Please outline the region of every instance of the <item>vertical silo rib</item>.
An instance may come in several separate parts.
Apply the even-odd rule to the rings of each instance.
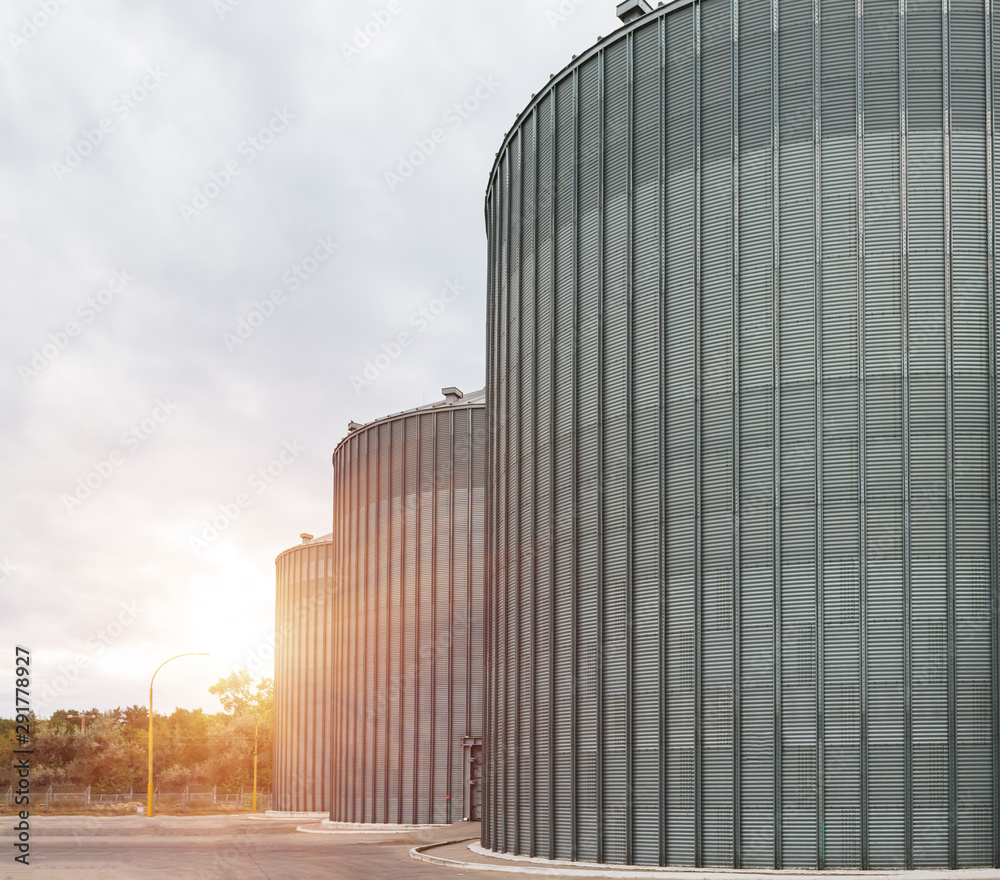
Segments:
[[[520,855],[521,801],[520,765],[521,761],[521,652],[522,648],[521,569],[521,500],[520,496],[522,463],[521,458],[522,405],[521,384],[523,373],[523,356],[521,327],[523,246],[521,216],[523,208],[523,158],[524,134],[522,126],[518,131],[516,143],[517,192],[511,191],[511,203],[517,195],[517,211],[511,210],[512,222],[516,222],[516,231],[512,231],[512,239],[517,238],[517,265],[511,267],[511,275],[516,274],[517,301],[508,324],[508,333],[517,328],[517,358],[516,373],[508,366],[508,376],[514,389],[516,420],[516,430],[511,428],[512,417],[508,413],[508,431],[513,434],[512,443],[515,453],[516,467],[513,480],[516,490],[516,502],[514,506],[514,558],[509,563],[514,579],[514,666],[513,675],[515,711],[510,725],[513,729],[513,777],[514,852]],[[512,469],[508,461],[508,480]]]
[[[913,869],[913,776],[912,681],[912,529],[910,359],[911,332],[909,313],[909,188],[908,161],[909,145],[908,126],[908,55],[906,10],[907,0],[899,0],[899,32],[900,178],[901,256],[900,266],[902,338],[902,401],[903,487],[903,618],[904,784],[904,865],[907,870]]]
[[[454,647],[456,635],[455,626],[455,591],[456,587],[454,570],[455,550],[455,503],[457,490],[455,478],[456,416],[454,409],[449,415],[449,486],[450,496],[448,502],[449,556],[448,583],[448,611],[447,630],[448,638],[447,671],[448,692],[447,703],[447,733],[448,755],[444,788],[446,795],[446,804],[451,802],[453,794],[453,768],[454,762],[451,758],[451,750],[456,748],[454,733],[455,690],[455,668]],[[471,666],[471,655],[466,654],[467,673]],[[466,678],[467,691],[471,684]],[[471,606],[467,606],[467,614]],[[468,515],[471,516],[471,507]]]
[[[429,659],[430,669],[429,683],[430,697],[428,755],[428,823],[434,823],[434,804],[437,778],[436,754],[437,714],[437,679],[438,675],[437,648],[437,595],[438,591],[436,558],[437,552],[437,506],[438,480],[437,441],[439,417],[435,414],[431,416],[432,478],[429,503],[424,507],[422,482],[418,476],[417,487],[418,537],[423,524],[419,520],[426,515],[430,521],[430,580],[427,586],[429,594],[426,598],[430,605],[431,621],[431,646]],[[417,422],[421,429],[418,447],[418,475],[420,471],[419,464],[419,455],[424,446],[423,429],[423,418]],[[415,795],[413,807],[413,822],[418,823],[416,791],[420,790],[415,787]],[[415,702],[414,708],[415,722],[419,717],[419,710]],[[415,644],[420,655],[419,639],[415,638]],[[415,748],[420,738],[414,735]],[[414,766],[417,767],[417,755],[414,753]],[[418,560],[418,586],[420,581]],[[414,772],[415,779],[420,775]]]
[[[345,643],[347,647],[344,659],[344,697],[346,701],[345,722],[343,732],[345,759],[345,776],[343,784],[344,797],[347,810],[346,821],[355,821],[354,780],[358,770],[354,746],[354,714],[358,705],[355,690],[355,641],[353,629],[354,617],[354,592],[350,569],[350,499],[351,483],[350,460],[350,442],[346,441],[342,447],[341,468],[343,479],[341,494],[342,513],[340,569],[342,574],[344,615],[343,625]]]
[[[701,36],[701,1],[694,0],[692,30],[694,66],[693,77],[694,238],[693,291],[694,351],[693,459],[694,463],[694,570],[693,627],[693,797],[694,804],[693,833],[695,867],[701,867],[703,859],[703,747],[702,724],[703,643],[702,622],[703,581],[702,440],[702,289],[702,191]]]
[[[346,473],[343,456],[337,455],[338,503],[339,518],[337,530],[338,545],[336,566],[340,583],[340,597],[339,602],[340,616],[338,628],[342,651],[339,657],[340,664],[339,681],[339,699],[341,710],[341,722],[338,726],[338,735],[341,744],[340,779],[338,787],[340,795],[341,809],[337,819],[346,822],[351,807],[348,795],[348,781],[353,771],[348,736],[348,727],[351,709],[348,678],[349,672],[350,633],[348,628],[349,614],[349,581],[344,567],[346,547],[346,515],[347,503],[345,487]]]
[[[492,365],[494,328],[493,323],[493,299],[492,252],[494,237],[492,222],[493,181],[491,176],[484,207],[487,247],[486,356],[486,378],[485,399],[487,410],[491,409],[491,398],[494,374]],[[480,794],[482,798],[480,845],[489,848],[489,825],[491,817],[487,802],[488,796],[488,759],[490,739],[488,729],[489,719],[492,713],[488,685],[488,672],[484,671],[482,713],[483,758],[484,762]],[[484,515],[484,603],[483,638],[484,660],[489,654],[489,620],[491,616],[489,583],[491,566],[490,539],[490,505],[488,499]],[[466,736],[471,735],[471,685],[466,698]],[[488,452],[484,477],[488,487],[490,480],[491,458]],[[470,558],[468,592],[471,598],[471,575],[472,567]],[[470,652],[467,656],[471,658],[471,626],[466,640],[470,647]],[[487,415],[486,432],[488,438],[490,430],[490,419]],[[473,488],[470,481],[470,512]],[[472,423],[470,414],[470,444]],[[468,524],[471,530],[471,511]],[[491,493],[487,489],[487,499]]]
[[[337,455],[335,452],[333,458],[333,630],[334,659],[333,668],[333,765],[331,769],[332,807],[330,817],[334,822],[344,817],[344,742],[343,731],[345,720],[344,709],[343,660],[346,643],[343,632],[344,614],[343,606],[344,594],[343,579],[340,574],[340,561],[343,549],[340,537],[340,530],[343,519],[340,510],[341,501],[340,494],[341,475]]]
[[[995,167],[993,66],[996,60],[994,56],[992,1],[987,0],[985,7],[986,24],[985,28],[986,135],[988,169],[987,174],[988,327],[989,363],[990,460],[991,560],[990,570],[991,588],[992,649],[991,656],[993,760],[992,810],[993,828],[993,853],[994,867],[1000,868],[1000,605],[1000,579],[997,572],[1000,567],[1000,510],[1000,477],[998,463],[998,395],[995,222]]]
[[[813,116],[814,271],[815,275],[814,328],[814,382],[816,465],[815,475],[816,533],[816,671],[817,695],[816,707],[817,789],[817,865],[820,870],[825,868],[825,666],[825,621],[824,506],[823,349],[823,329],[822,164],[822,75],[821,0],[813,0]]]
[[[433,615],[433,581],[428,596],[421,596],[422,578],[421,566],[424,549],[421,539],[424,509],[421,464],[424,442],[423,417],[417,416],[412,422],[416,432],[415,446],[416,454],[415,492],[412,511],[415,539],[414,552],[413,613],[413,741],[412,814],[409,821],[414,824],[418,823],[417,811],[420,771],[420,730],[422,721],[420,708],[422,667],[420,645],[422,600],[429,603]],[[399,737],[400,749],[399,784],[399,823],[403,821],[404,810],[403,787],[405,782],[403,772],[404,761],[405,693],[406,665],[402,658],[405,647],[401,637],[401,653],[399,669],[400,693]],[[429,791],[433,791],[433,678],[431,678],[431,709],[428,720],[431,733],[428,740],[428,765]],[[405,590],[401,589],[401,634],[406,632],[406,613]],[[404,419],[404,458],[406,453],[405,433],[408,420]],[[404,483],[403,505],[405,510],[407,502]]]
[[[495,365],[496,335],[496,287],[495,260],[496,238],[495,208],[496,196],[496,175],[494,171],[487,199],[488,264],[487,269],[487,342],[486,433],[488,450],[485,477],[487,499],[484,512],[485,535],[484,540],[484,607],[485,611],[483,637],[484,661],[486,657],[496,658],[492,646],[492,622],[495,617],[494,595],[495,569],[495,555],[493,547],[494,530],[493,525],[495,449],[494,419],[495,403],[494,395],[497,373]],[[495,822],[491,778],[495,752],[492,725],[495,713],[491,683],[495,661],[484,665],[483,692],[483,740],[482,809],[481,842],[485,847],[495,848],[493,829]],[[468,713],[471,720],[471,689]],[[470,565],[470,594],[471,598],[471,569]],[[469,641],[471,657],[471,628]],[[473,491],[470,484],[470,498]],[[472,424],[470,412],[470,429]]]
[[[272,793],[275,810],[282,809],[284,768],[282,758],[282,750],[284,739],[282,708],[282,696],[276,688],[275,694],[273,722],[274,736],[272,747],[272,763],[273,771]],[[275,682],[286,680],[283,667],[283,629],[286,618],[283,612],[283,581],[284,561],[279,557],[276,561],[276,583],[275,606],[276,635],[275,642]]]
[[[771,0],[771,157],[772,261],[771,265],[772,307],[772,525],[772,561],[774,588],[772,611],[773,641],[773,732],[774,866],[781,869],[782,845],[782,633],[781,619],[782,597],[781,545],[781,385],[780,309],[780,182],[779,76],[778,0]]]
[[[473,558],[474,548],[472,536],[472,528],[474,509],[474,490],[472,458],[474,427],[473,409],[468,409],[467,414],[468,418],[467,451],[467,467],[468,471],[467,498],[468,508],[465,537],[468,549],[466,573],[466,652],[465,656],[469,669],[466,673],[465,711],[464,716],[465,724],[464,737],[473,737],[472,722],[472,700],[473,680],[472,673],[473,643],[472,622],[474,605],[473,600]],[[484,727],[480,727],[480,735],[484,734]]]
[[[731,0],[732,56],[732,147],[732,278],[733,302],[731,331],[733,340],[733,376],[732,383],[733,405],[733,552],[733,806],[733,867],[739,869],[742,864],[742,775],[741,771],[742,727],[742,676],[741,529],[741,403],[740,384],[741,380],[740,313],[740,203],[739,48],[739,0]]]
[[[502,536],[503,610],[500,616],[503,621],[503,749],[501,798],[504,805],[502,821],[502,852],[508,852],[510,848],[507,833],[507,815],[513,811],[516,822],[516,799],[512,802],[509,797],[509,763],[512,758],[509,748],[508,732],[517,715],[509,713],[511,683],[509,594],[511,586],[510,539],[510,427],[510,360],[512,319],[510,306],[511,292],[512,201],[513,197],[512,146],[509,146],[506,153],[504,194],[503,261],[501,270],[505,327],[504,383],[505,397],[501,427],[503,434],[503,532]]]
[[[530,650],[529,735],[529,793],[528,797],[529,831],[529,856],[536,856],[536,790],[537,786],[535,753],[536,723],[537,639],[536,621],[537,617],[537,527],[538,438],[539,438],[537,405],[533,409],[533,423],[531,431],[531,492],[532,500],[530,533],[532,548],[529,577],[531,604],[529,646]],[[538,202],[539,106],[532,115],[533,132],[532,183],[533,187],[531,228],[533,261],[532,270],[533,307],[531,319],[533,344],[538,347],[538,217],[540,208]],[[537,404],[537,354],[534,353],[531,379],[533,404]]]
[[[579,650],[578,627],[579,569],[578,489],[579,427],[579,254],[580,220],[579,171],[580,143],[580,72],[578,66],[573,72],[573,137],[572,200],[573,226],[571,263],[572,269],[572,283],[573,337],[571,375],[572,436],[571,467],[571,576],[572,612],[571,655],[574,669],[571,679],[571,831],[571,859],[577,860],[579,815],[578,802],[578,730]]]
[[[347,576],[350,587],[350,618],[353,631],[352,650],[353,665],[350,688],[352,696],[352,704],[355,710],[350,721],[350,741],[352,766],[350,785],[352,821],[356,821],[358,772],[358,718],[357,707],[365,705],[359,681],[363,667],[360,658],[359,622],[360,618],[356,563],[357,555],[357,527],[356,522],[357,500],[357,460],[356,449],[357,441],[356,436],[347,441],[346,450],[349,478],[345,523],[347,530],[348,551],[346,561]]]
[[[473,555],[474,551],[473,534],[474,503],[475,495],[473,455],[473,445],[475,430],[474,410],[468,409],[467,463],[468,475],[467,493],[468,510],[466,528],[466,539],[468,548],[466,578],[467,615],[466,632],[466,659],[471,669],[466,673],[467,687],[465,697],[465,737],[474,736],[472,725],[473,711],[472,701],[473,685],[472,667],[473,657],[473,632],[472,619],[474,615],[473,586]],[[481,720],[480,735],[485,734],[485,720]],[[488,604],[484,598],[484,615],[488,610]],[[484,540],[484,553],[488,544]],[[485,687],[485,676],[481,686]],[[485,781],[485,772],[481,778]],[[484,509],[484,526],[486,512]]]
[[[320,547],[313,547],[309,554],[311,558],[309,564],[311,576],[315,566],[316,578],[309,578],[312,584],[310,592],[310,608],[314,622],[312,630],[312,661],[310,670],[313,707],[311,723],[307,728],[309,740],[309,760],[308,764],[310,795],[307,810],[313,811],[322,798],[322,787],[317,776],[317,769],[321,766],[320,757],[322,747],[317,734],[320,729],[319,720],[322,716],[323,707],[322,694],[320,688],[320,672],[322,668],[322,625],[323,619],[319,602],[321,579],[319,569]]]
[[[658,612],[659,674],[659,716],[658,721],[659,743],[659,865],[667,865],[668,826],[667,779],[667,734],[668,730],[666,672],[667,603],[666,598],[665,534],[667,509],[665,456],[667,433],[665,410],[666,388],[666,234],[666,181],[667,169],[665,144],[667,120],[666,53],[666,19],[662,16],[658,22],[660,111],[659,116],[659,183],[660,189],[658,201],[659,231],[659,301],[658,308],[659,330],[659,378],[658,432],[660,453],[658,457],[658,470],[660,526],[657,546],[659,595]]]
[[[321,781],[322,799],[319,805],[319,809],[328,813],[332,805],[333,792],[330,775],[330,771],[333,763],[333,747],[330,737],[330,731],[333,721],[333,701],[332,672],[334,656],[333,627],[333,605],[332,544],[325,548],[323,561],[324,581],[324,619],[326,638],[324,638],[323,683],[324,717],[322,731],[322,772],[318,775]]]
[[[390,789],[391,699],[391,677],[393,661],[391,653],[392,633],[392,609],[391,604],[392,592],[391,584],[387,587],[385,612],[387,621],[386,635],[385,692],[386,696],[384,758],[383,801],[382,810],[384,823],[389,824]],[[392,458],[399,456],[399,466],[398,471],[394,468],[398,486],[399,508],[399,529],[400,543],[398,547],[391,545],[390,552],[397,555],[399,570],[399,593],[403,592],[405,529],[405,423],[401,423],[400,434],[400,449],[394,448],[393,425],[387,425],[388,441]],[[390,505],[394,494],[390,485],[389,498]],[[400,651],[402,652],[402,633],[400,633]],[[400,687],[400,702],[402,692]]]
[[[368,761],[367,749],[368,739],[367,730],[369,713],[374,711],[374,677],[372,692],[368,690],[368,673],[367,666],[369,654],[369,611],[371,599],[369,595],[369,574],[368,567],[369,553],[366,540],[370,534],[369,521],[371,496],[370,463],[371,446],[369,432],[365,431],[363,437],[366,448],[365,499],[365,553],[364,602],[364,644],[365,672],[364,676],[365,686],[364,705],[366,709],[361,718],[362,750],[362,764],[361,789],[359,799],[361,807],[362,821],[364,821],[365,805],[367,787]],[[377,605],[372,609],[377,615]],[[379,455],[376,448],[376,462]],[[359,447],[362,438],[358,438]]]
[[[413,661],[413,733],[412,746],[413,776],[411,789],[412,795],[412,813],[408,821],[414,824],[419,822],[416,812],[418,799],[418,785],[421,774],[420,755],[420,732],[422,719],[420,710],[422,663],[420,640],[422,633],[420,614],[423,600],[433,608],[433,585],[428,596],[422,596],[422,560],[425,550],[421,538],[424,508],[421,472],[421,464],[424,442],[424,419],[419,415],[411,420],[402,419],[404,434],[403,454],[405,458],[407,425],[411,425],[416,434],[415,442],[415,472],[413,476],[415,491],[412,506],[413,530],[415,535],[412,591]],[[398,822],[403,823],[405,814],[403,768],[407,757],[403,732],[406,725],[406,682],[405,640],[402,636],[407,629],[406,588],[401,588],[400,595],[401,632],[400,661],[398,668],[400,694],[399,737],[399,775]],[[428,737],[427,772],[432,785],[431,768],[432,764],[433,738]],[[431,709],[428,719],[429,728],[433,726],[433,682],[430,688]],[[403,507],[408,506],[404,480]]]
[[[531,337],[535,350],[531,380],[532,417],[533,421],[531,437],[531,577],[529,582],[531,594],[531,685],[529,719],[529,743],[535,738],[535,700],[536,662],[538,658],[538,638],[534,623],[537,617],[538,579],[538,439],[541,434],[538,423],[538,244],[538,216],[541,210],[538,200],[538,155],[541,148],[538,139],[538,119],[542,110],[540,106],[532,116],[534,149],[531,160],[532,212],[531,218],[532,290],[532,330]],[[535,749],[529,749],[530,767],[528,777],[529,792],[528,799],[528,855],[535,856],[535,840],[538,834],[535,824],[535,792],[537,784],[535,773]],[[546,541],[546,547],[551,549],[551,541]],[[555,105],[555,90],[551,100]]]
[[[362,751],[360,765],[358,759],[358,747],[356,742],[352,744],[347,729],[353,725],[359,712],[364,716],[374,711],[374,706],[368,704],[367,681],[364,697],[349,698],[351,685],[345,681],[343,693],[349,697],[347,703],[342,706],[343,766],[344,777],[338,787],[343,805],[336,821],[367,821],[366,798],[368,771],[365,751]],[[337,549],[337,570],[341,576],[340,592],[343,618],[338,628],[341,645],[337,656],[345,666],[343,674],[345,679],[349,674],[351,652],[356,649],[356,637],[352,635],[350,627],[350,610],[353,595],[356,591],[356,585],[344,567],[345,552],[343,546]],[[343,524],[341,534],[348,540],[347,524],[349,520],[351,477],[344,458],[351,445],[349,439],[335,453],[339,467],[341,516]],[[362,741],[367,744],[367,736],[363,734]],[[373,788],[375,771],[371,772]],[[376,565],[376,580],[378,576],[378,569]],[[360,793],[358,788],[360,775]]]
[[[334,565],[337,579],[337,620],[336,629],[338,642],[337,669],[337,679],[336,683],[338,715],[335,728],[335,734],[338,744],[337,778],[335,786],[337,792],[338,812],[335,819],[342,821],[346,819],[348,807],[346,782],[349,774],[349,758],[346,731],[349,714],[346,677],[347,671],[348,634],[346,630],[347,610],[346,591],[346,579],[343,569],[343,562],[345,545],[343,532],[344,526],[344,472],[342,456],[335,455],[335,548],[336,556]]]
[[[344,488],[345,472],[342,456],[337,456],[336,472],[338,521],[336,530],[337,544],[336,570],[339,582],[338,619],[338,636],[342,651],[338,656],[339,665],[338,678],[338,701],[340,709],[340,720],[337,726],[337,735],[340,745],[338,796],[340,811],[336,819],[345,821],[350,807],[347,792],[347,783],[350,773],[350,757],[347,730],[350,708],[348,684],[349,650],[347,578],[344,569],[344,558],[346,543],[344,534],[346,501]]]
[[[633,498],[633,331],[633,318],[634,160],[633,152],[634,146],[634,37],[631,32],[627,37],[627,105],[626,148],[627,159],[626,246],[626,349],[625,378],[626,384],[625,469],[626,588],[625,633],[626,670],[634,669],[634,645],[633,626],[634,604],[634,559],[632,506]],[[634,736],[634,676],[626,674],[626,728],[625,732],[626,754],[625,768],[626,803],[625,862],[632,864],[634,841]]]
[[[864,25],[863,0],[856,0],[855,51],[856,125],[857,158],[856,167],[857,200],[858,330],[859,436],[858,443],[859,526],[859,620],[860,698],[860,846],[862,871],[869,867],[868,763],[868,666],[867,635],[868,626],[867,574],[867,416],[865,256],[864,127]]]
[[[492,301],[494,329],[492,336],[494,381],[491,391],[492,398],[489,415],[491,425],[489,442],[491,462],[490,473],[491,486],[490,523],[490,550],[493,557],[490,569],[491,611],[489,623],[490,657],[494,659],[490,664],[490,736],[492,740],[487,778],[489,790],[487,801],[491,808],[492,820],[490,824],[491,845],[492,849],[500,849],[498,834],[500,815],[498,791],[499,765],[499,677],[500,671],[498,639],[499,595],[499,573],[501,568],[499,526],[499,469],[500,429],[497,413],[499,409],[500,345],[500,297],[501,273],[500,256],[502,247],[501,234],[502,165],[496,172],[497,185],[494,192],[493,219],[494,252],[492,256],[493,290]]]
[[[947,592],[947,629],[948,799],[948,848],[950,869],[957,869],[957,731],[956,600],[955,467],[954,352],[953,279],[953,195],[952,191],[951,44],[950,0],[942,0],[943,137],[944,157],[945,289],[946,406],[947,552],[946,588]]]
[[[353,696],[353,652],[352,626],[353,594],[349,569],[350,527],[350,499],[349,444],[345,441],[339,460],[341,482],[340,497],[341,520],[339,531],[340,542],[338,564],[341,577],[342,603],[342,636],[345,647],[342,672],[342,699],[344,704],[343,725],[341,732],[344,766],[341,786],[345,812],[343,818],[349,822],[353,816],[353,779],[357,769],[352,746],[352,721],[355,704]]]
[[[293,685],[292,690],[291,716],[293,720],[290,748],[290,762],[293,774],[293,781],[290,787],[291,799],[291,807],[293,811],[299,809],[300,788],[301,784],[300,775],[296,772],[299,765],[299,752],[298,733],[302,723],[298,716],[301,709],[301,696],[298,692],[300,672],[300,631],[296,628],[293,641],[292,664]],[[290,561],[290,568],[292,572],[293,586],[291,592],[291,613],[294,614],[300,600],[299,591],[301,585],[297,553]]]
[[[343,776],[342,741],[341,733],[343,725],[342,705],[343,701],[341,681],[343,641],[341,629],[342,615],[342,588],[339,567],[339,563],[342,547],[339,539],[340,515],[339,471],[336,452],[332,458],[333,484],[333,516],[332,527],[333,542],[332,549],[333,603],[333,629],[334,661],[332,667],[333,674],[331,688],[333,700],[333,714],[331,734],[333,742],[333,760],[331,766],[331,804],[330,819],[336,821],[343,817],[343,805],[341,793]]]
[[[556,387],[556,356],[557,348],[555,338],[557,289],[556,284],[557,237],[556,224],[558,177],[557,153],[559,140],[557,121],[557,91],[553,89],[550,107],[550,123],[551,128],[549,229],[550,245],[549,272],[549,362],[548,393],[553,394],[550,403],[548,442],[550,450],[554,450],[556,442],[556,413],[553,391]],[[549,626],[549,683],[549,764],[547,769],[549,846],[549,858],[555,858],[555,737],[554,733],[555,715],[555,614],[550,611]],[[556,545],[555,454],[550,452],[548,477],[549,521],[547,525],[549,565],[549,580],[548,589],[550,603],[554,603],[556,578]]]
[[[606,104],[605,100],[606,56],[603,47],[598,54],[598,196],[597,297],[598,307],[596,340],[597,354],[597,440],[596,444],[597,538],[597,631],[596,742],[596,770],[597,862],[603,862],[604,844],[604,738],[604,595],[605,591],[604,550],[605,533],[604,526],[604,408],[603,404],[605,383],[604,357],[605,235],[605,122]]]
[[[405,749],[403,733],[406,704],[406,690],[404,680],[407,619],[406,597],[407,593],[407,521],[411,520],[414,537],[414,556],[412,589],[415,597],[419,582],[419,500],[416,495],[408,517],[407,491],[408,480],[412,478],[419,493],[419,441],[420,421],[419,416],[414,423],[405,418],[400,420],[400,451],[401,471],[400,496],[401,520],[399,553],[400,559],[400,579],[398,597],[398,652],[391,662],[391,670],[397,681],[398,697],[394,731],[396,750],[396,782],[395,786],[396,814],[395,823],[402,824],[403,820],[405,778],[403,772]],[[415,473],[411,475],[407,463],[407,447],[410,442],[415,443],[417,448]],[[419,697],[419,686],[416,680],[420,670],[418,664],[415,669],[413,702],[416,708]],[[415,614],[413,619],[414,643],[419,635],[419,615]],[[415,429],[418,436],[411,441]],[[415,729],[414,744],[418,738]],[[414,776],[419,772],[414,766]],[[391,796],[387,808],[391,805]]]
[[[388,572],[382,565],[382,504],[386,505],[386,520],[391,523],[392,509],[388,499],[382,497],[382,426],[375,427],[375,444],[379,451],[375,459],[375,522],[379,525],[375,532],[375,590],[372,598],[376,611],[381,611],[382,605],[381,599],[383,583],[387,581]],[[378,749],[378,668],[372,671],[371,715],[372,719],[372,780],[371,784],[372,800],[372,821],[375,822],[375,781],[376,753]],[[361,806],[362,816],[366,818],[368,811],[368,785],[366,782],[361,794]],[[378,660],[378,638],[379,628],[376,623],[372,641],[372,657]]]

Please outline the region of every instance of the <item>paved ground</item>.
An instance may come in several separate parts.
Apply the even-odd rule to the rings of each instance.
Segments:
[[[8,815],[0,818],[0,880],[143,880],[159,878],[174,880],[405,880],[495,880],[499,878],[538,877],[538,873],[525,873],[519,864],[469,852],[466,843],[448,845],[449,841],[479,839],[479,823],[460,823],[430,830],[391,834],[310,834],[297,831],[300,821],[255,821],[245,816],[171,817],[40,817],[31,819],[31,856],[28,868],[15,863],[16,819]],[[913,872],[882,876],[887,880],[1000,880],[1000,871]],[[680,870],[668,873],[672,880],[777,880],[776,874]],[[616,877],[615,871],[549,863],[538,868],[551,876]],[[412,860],[410,848],[430,845],[429,855],[453,863],[451,867]],[[852,872],[842,872],[834,880],[874,880]],[[493,873],[475,869],[476,864],[491,865],[505,873]],[[637,876],[652,870],[617,873],[617,877]],[[797,877],[818,880],[818,875],[804,872]],[[798,880],[792,871],[781,880]]]
[[[392,835],[308,834],[295,831],[298,823],[254,821],[244,817],[36,817],[31,820],[31,851],[30,868],[14,863],[15,820],[8,816],[0,817],[0,880],[143,880],[160,877],[175,880],[309,880],[417,880],[462,877],[466,880],[487,880],[505,875],[451,869],[418,862],[408,857],[409,849],[423,843],[478,837],[478,824],[462,823],[435,831]]]

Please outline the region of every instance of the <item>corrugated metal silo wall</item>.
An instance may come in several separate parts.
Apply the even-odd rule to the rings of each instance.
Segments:
[[[332,542],[317,542],[290,549],[277,558],[274,740],[273,789],[274,810],[320,812],[329,811],[331,759],[329,742],[332,714],[331,671],[332,595]]]
[[[332,820],[365,823],[417,824],[446,822],[450,795],[453,821],[463,818],[463,737],[482,735],[486,423],[484,405],[458,405],[421,411],[372,424],[348,437],[335,452],[334,532],[337,546],[335,584],[335,699]]]
[[[501,150],[487,196],[490,260],[488,403],[491,422],[484,844],[499,851],[620,863],[770,867],[998,866],[997,438],[994,119],[1000,42],[989,6],[978,0],[691,0],[670,4],[608,38],[551,81],[524,112]]]

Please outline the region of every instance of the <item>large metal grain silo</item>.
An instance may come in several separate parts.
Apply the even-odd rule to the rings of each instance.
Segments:
[[[331,821],[370,824],[438,824],[478,815],[477,764],[481,747],[482,725],[486,431],[484,392],[466,396],[450,387],[444,401],[353,428],[334,453],[334,531],[333,684],[334,698]]]
[[[331,666],[333,535],[318,538],[302,533],[302,543],[282,553],[276,560],[277,569],[274,734],[274,760],[272,769],[273,809],[280,812],[328,812],[330,805],[331,750],[329,745],[332,711]]]
[[[997,28],[991,3],[978,0],[679,0],[656,10],[632,0],[621,10],[630,23],[580,56],[535,95],[501,146],[486,198],[490,266],[488,396],[490,418],[485,846],[497,851],[569,859],[662,865],[831,868],[1000,866],[998,638],[996,199]]]

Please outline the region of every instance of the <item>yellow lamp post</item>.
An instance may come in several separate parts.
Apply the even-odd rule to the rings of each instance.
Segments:
[[[163,662],[156,670],[151,679],[149,697],[148,758],[147,812],[148,817],[153,817],[153,794],[154,790],[153,773],[153,683],[158,672],[168,663],[181,657],[190,656],[210,656],[205,652],[194,652],[174,656]]]
[[[252,812],[257,813],[257,795],[258,791],[257,787],[258,769],[258,738],[260,721],[264,716],[273,711],[273,707],[259,714],[257,718],[255,730],[254,758],[253,785]]]

